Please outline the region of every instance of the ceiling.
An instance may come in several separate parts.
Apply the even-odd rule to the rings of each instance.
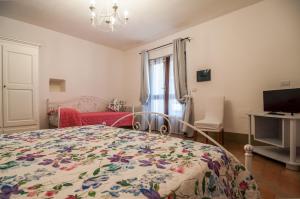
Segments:
[[[115,48],[124,50],[136,47],[174,33],[192,26],[231,12],[261,1],[262,0],[119,0],[121,7],[126,8],[129,12],[129,21],[127,25],[121,29],[115,32],[103,32],[91,26],[89,18],[89,4],[90,0],[7,0],[0,0],[0,15],[50,29],[56,31]],[[101,0],[96,0],[97,6],[101,5]]]

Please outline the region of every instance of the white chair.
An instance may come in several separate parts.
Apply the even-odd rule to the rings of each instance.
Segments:
[[[208,133],[209,132],[215,132],[219,133],[218,139],[219,143],[223,144],[224,140],[223,136],[224,132],[223,124],[224,114],[224,106],[225,100],[224,96],[218,96],[214,97],[208,97],[205,103],[205,112],[204,119],[197,121],[195,121],[194,126],[203,131]],[[206,144],[208,140],[206,138]]]

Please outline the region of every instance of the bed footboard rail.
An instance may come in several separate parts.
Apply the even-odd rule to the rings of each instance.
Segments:
[[[154,112],[134,112],[129,114],[128,114],[120,118],[111,125],[112,127],[116,126],[119,122],[128,117],[132,117],[132,128],[135,130],[140,130],[144,131],[148,133],[152,133],[153,129],[152,128],[152,124],[155,119],[155,118],[160,117],[162,118],[164,122],[162,122],[158,130],[154,130],[159,132],[163,137],[167,138],[172,132],[171,120],[176,121],[180,123],[180,125],[184,125],[194,131],[194,132],[199,134],[203,136],[213,143],[215,145],[219,147],[228,154],[231,154],[238,163],[239,161],[235,156],[207,134],[202,131],[194,126],[188,123],[173,116],[170,116],[162,113]],[[252,154],[253,148],[251,145],[247,144],[244,148],[245,152],[245,167],[246,167],[248,171],[252,172]],[[142,129],[146,124],[147,128]],[[136,119],[138,118],[139,120]]]
[[[245,166],[251,173],[252,171],[252,167],[253,151],[253,146],[249,144],[247,144],[244,146],[245,154]]]

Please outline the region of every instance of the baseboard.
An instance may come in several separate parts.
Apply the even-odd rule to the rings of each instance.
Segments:
[[[28,131],[32,131],[37,130],[39,129],[39,125],[28,125],[30,126],[25,126],[11,127],[7,127],[3,128],[3,133],[8,133],[6,134],[21,132]]]
[[[237,143],[243,145],[248,144],[248,134],[235,133],[229,132],[224,132],[224,143]],[[254,139],[253,135],[251,135],[251,143],[255,145],[267,145],[265,144],[254,140]],[[213,132],[209,132],[208,135],[214,139],[217,140],[218,138],[218,134]],[[201,141],[203,139],[202,137]]]
[[[243,144],[243,145],[248,144],[248,134],[235,133],[229,132],[225,132],[224,135],[224,140],[226,144],[226,140],[228,142],[232,142],[236,143]],[[252,135],[251,135],[251,144],[258,145],[268,145],[266,144],[265,144],[261,142],[254,140],[254,136]]]

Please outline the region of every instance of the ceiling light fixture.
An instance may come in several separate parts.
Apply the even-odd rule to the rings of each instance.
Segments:
[[[129,19],[128,16],[128,12],[126,9],[121,16],[120,11],[120,9],[117,0],[102,0],[104,4],[101,8],[100,10],[96,9],[96,0],[91,0],[89,8],[90,12],[91,22],[92,26],[98,27],[103,31],[108,32],[112,31],[111,32],[115,31],[127,23]]]

